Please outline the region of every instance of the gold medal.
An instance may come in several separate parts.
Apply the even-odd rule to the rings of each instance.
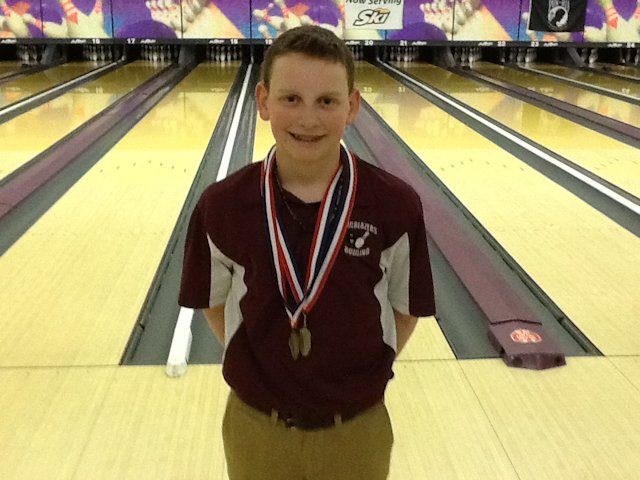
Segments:
[[[292,328],[289,341],[289,345],[293,359],[297,360],[300,354],[300,335],[298,331]]]
[[[299,333],[300,337],[300,352],[304,358],[309,355],[311,348],[311,332],[306,326],[301,329]]]

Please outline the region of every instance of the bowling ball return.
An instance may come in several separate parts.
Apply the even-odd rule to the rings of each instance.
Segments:
[[[490,321],[488,335],[491,342],[507,365],[513,367],[539,370],[566,365],[565,357],[559,348],[546,332],[540,322],[516,319],[501,321]]]

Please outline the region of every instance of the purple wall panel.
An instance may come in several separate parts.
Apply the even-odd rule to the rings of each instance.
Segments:
[[[43,33],[41,4],[40,0],[5,0],[0,2],[0,38],[41,38],[45,35]]]
[[[250,0],[182,0],[183,38],[248,38],[250,34]]]
[[[216,37],[225,38],[250,38],[251,34],[251,4],[250,0],[216,0],[211,2],[225,19],[224,23],[228,26],[229,30],[225,35],[216,35]]]
[[[482,0],[478,2],[465,1],[456,4],[455,15],[455,23],[460,25],[460,30],[454,33],[453,40],[469,40],[508,41],[517,39],[520,13],[520,2],[511,0]]]
[[[405,0],[404,25],[403,30],[389,30],[387,36],[388,40],[429,40],[433,41],[460,40],[478,41],[485,40],[497,41],[501,40],[506,41],[516,39],[518,34],[520,2],[511,0]]]
[[[42,0],[42,9],[44,28],[44,33],[47,38],[111,38],[113,34],[111,7],[111,0]]]
[[[510,40],[535,41],[640,42],[640,9],[636,0],[588,0],[585,32],[568,34],[526,31],[530,0],[405,0],[404,27],[400,30],[344,30],[344,0],[0,0],[0,38],[130,38],[273,38],[281,32],[296,25],[307,23],[318,24],[333,31],[344,39],[454,41]]]
[[[180,2],[167,1],[121,0],[112,0],[114,38],[147,38],[174,39],[182,37],[182,16]]]
[[[181,38],[247,38],[250,33],[250,0],[182,0],[112,0],[115,38],[166,38],[170,39]]]
[[[405,0],[404,5],[403,26],[403,30],[387,30],[387,40],[418,40],[445,41],[450,39],[453,19],[452,14],[453,9],[447,4],[440,6],[440,0]]]

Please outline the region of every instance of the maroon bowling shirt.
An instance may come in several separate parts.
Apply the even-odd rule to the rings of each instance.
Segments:
[[[278,288],[269,243],[260,182],[261,162],[250,165],[205,190],[192,215],[187,235],[179,304],[185,307],[200,309],[225,304],[225,348],[223,362],[223,377],[244,401],[264,411],[274,408],[284,413],[301,416],[359,412],[382,400],[387,383],[393,376],[392,365],[396,355],[396,330],[393,310],[415,316],[433,315],[435,311],[433,288],[422,209],[418,195],[403,181],[380,169],[357,159],[358,182],[355,201],[347,233],[321,296],[307,318],[307,325],[312,334],[311,351],[308,357],[293,359],[288,345],[291,328]],[[293,253],[299,265],[306,265],[320,203],[306,204],[291,194],[275,188],[278,216],[282,219],[287,236],[296,247]]]

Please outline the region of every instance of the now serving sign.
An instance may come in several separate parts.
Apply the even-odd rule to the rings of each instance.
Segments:
[[[348,29],[403,29],[403,24],[404,0],[345,0],[345,27]]]

